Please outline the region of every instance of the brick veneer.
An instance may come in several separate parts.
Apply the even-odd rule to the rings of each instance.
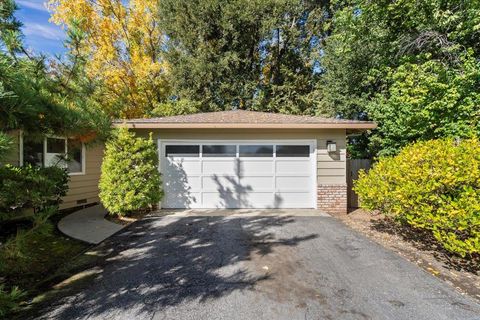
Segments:
[[[317,208],[331,214],[347,214],[347,185],[335,185],[331,184],[327,185],[318,185],[317,192]]]

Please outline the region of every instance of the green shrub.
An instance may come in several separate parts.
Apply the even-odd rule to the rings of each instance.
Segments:
[[[11,151],[13,143],[12,138],[3,132],[0,131],[0,161],[3,160],[6,155]]]
[[[68,182],[69,176],[65,169],[54,167],[41,168],[28,165],[23,167],[18,167],[10,165],[0,166],[0,220],[10,218],[16,214],[21,212],[27,208],[33,208],[34,212],[37,213],[51,207],[57,207],[61,201],[61,197],[65,196],[68,190]]]
[[[130,132],[125,127],[116,131],[113,138],[107,142],[105,154],[102,166],[102,171],[99,185],[101,202],[110,213],[122,216],[137,210],[150,209],[156,205],[161,199],[163,195],[161,187],[161,178],[158,169],[158,160],[157,149],[151,135],[149,139],[136,137],[134,133]]]
[[[16,287],[13,287],[11,290],[7,291],[5,290],[4,285],[0,285],[0,318],[4,318],[8,314],[16,309],[21,298],[22,299],[23,298],[25,294],[20,290]]]
[[[478,139],[472,139],[464,140],[458,143],[451,139],[423,141],[406,147],[397,156],[381,158],[368,173],[362,172],[354,187],[359,196],[362,207],[371,210],[376,210],[402,223],[406,223],[414,227],[431,231],[433,235],[446,250],[462,255],[480,253],[480,143]]]

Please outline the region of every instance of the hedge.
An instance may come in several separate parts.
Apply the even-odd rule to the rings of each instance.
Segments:
[[[480,144],[478,139],[473,138],[457,142],[452,139],[444,139],[419,142],[404,148],[397,156],[381,158],[368,173],[362,171],[353,189],[359,196],[362,207],[369,210],[377,210],[398,222],[408,224],[413,227],[430,231],[440,244],[448,251],[464,256],[480,253]]]

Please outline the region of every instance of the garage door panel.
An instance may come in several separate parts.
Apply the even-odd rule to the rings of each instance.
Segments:
[[[207,160],[203,159],[202,166],[203,174],[207,174],[228,175],[236,175],[237,173],[236,167],[237,167],[235,159],[229,160]]]
[[[273,192],[250,192],[246,198],[246,204],[245,208],[275,208],[274,200],[274,196]]]
[[[200,174],[201,172],[201,162],[198,160],[190,161],[186,160],[178,159],[167,158],[166,165],[166,172],[164,173],[175,173],[178,175],[193,175]]]
[[[262,175],[271,176],[274,171],[274,162],[271,160],[262,161],[260,160],[251,160],[241,159],[239,165],[239,173],[242,177],[251,175],[255,176]]]
[[[235,176],[228,176],[212,175],[210,176],[203,176],[202,179],[202,185],[203,190],[213,191],[217,191],[228,189],[232,190],[236,190],[237,187],[238,189],[238,178]]]
[[[201,193],[197,192],[190,192],[186,191],[180,192],[174,192],[170,191],[165,193],[164,204],[162,205],[166,208],[201,208]]]
[[[312,203],[311,192],[276,192],[275,195],[276,202],[279,203],[279,207],[286,208],[310,208]]]
[[[192,192],[196,191],[200,191],[202,187],[201,182],[201,176],[182,176],[167,174],[163,176],[164,186],[175,193],[180,192],[183,190],[187,190]]]
[[[307,175],[311,175],[312,173],[312,168],[310,160],[298,160],[294,161],[288,160],[277,160],[276,163],[276,173],[280,175],[283,174]]]
[[[220,192],[203,192],[202,194],[203,208],[243,208],[247,207],[248,203],[244,196],[240,196],[232,190],[223,190]]]
[[[271,176],[252,176],[248,177],[241,177],[240,180],[240,184],[246,188],[249,188],[250,190],[263,191],[272,191],[274,187],[274,178]]]
[[[282,191],[304,191],[309,192],[311,189],[311,184],[312,184],[310,176],[276,176],[276,189]]]

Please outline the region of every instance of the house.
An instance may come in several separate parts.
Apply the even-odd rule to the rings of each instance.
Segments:
[[[39,139],[36,137],[29,137],[19,130],[8,132],[14,141],[14,148],[3,162],[18,166],[28,163],[39,166],[44,166],[55,165],[58,161],[58,155],[70,154],[71,160],[66,167],[70,177],[68,194],[62,198],[63,202],[60,205],[60,209],[65,209],[99,202],[99,193],[98,184],[100,176],[104,145],[97,143],[90,144],[83,140],[56,136],[52,136]]]
[[[114,122],[114,126],[126,126],[141,136],[148,136],[151,131],[158,144],[159,156],[165,196],[161,204],[162,208],[316,208],[333,213],[347,212],[346,135],[376,128],[375,122],[289,115],[239,110],[233,110],[156,118],[120,120]],[[18,148],[9,162],[20,165],[28,161],[48,166],[56,154],[74,150],[74,161],[68,168],[71,176],[70,189],[61,207],[66,208],[98,202],[98,184],[103,148],[99,145],[90,146],[80,141],[59,137],[48,137],[38,143],[29,143],[19,132],[16,136]]]

